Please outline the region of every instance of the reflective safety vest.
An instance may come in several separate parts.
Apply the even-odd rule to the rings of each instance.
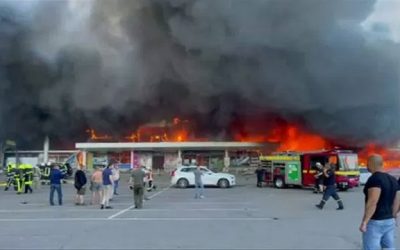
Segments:
[[[24,183],[27,184],[31,185],[32,184],[33,176],[33,166],[30,164],[22,164],[21,166],[22,172],[23,170]]]
[[[62,165],[60,165],[60,170],[65,176],[67,174],[68,170],[67,166],[64,164]]]
[[[49,178],[51,169],[51,166],[47,165],[46,165],[40,169],[41,171],[41,176],[45,179]]]
[[[16,164],[14,163],[10,163],[12,164],[8,164],[7,167],[7,176],[9,177],[14,176],[14,174],[16,171]]]

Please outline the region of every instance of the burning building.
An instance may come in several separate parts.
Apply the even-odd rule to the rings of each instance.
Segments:
[[[400,110],[399,85],[400,47],[391,24],[375,19],[382,15],[379,1],[348,0],[326,1],[255,0],[249,1],[178,0],[52,1],[5,1],[0,2],[0,140],[15,139],[22,148],[37,148],[46,134],[51,137],[53,147],[73,149],[75,141],[90,141],[149,142],[226,141],[279,143],[278,149],[304,150],[325,148],[337,146],[360,149],[371,144],[386,150],[400,140]]]

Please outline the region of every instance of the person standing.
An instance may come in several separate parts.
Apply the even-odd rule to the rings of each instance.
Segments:
[[[316,205],[317,208],[322,209],[328,200],[331,196],[337,201],[338,205],[337,211],[338,210],[343,210],[344,208],[343,203],[336,191],[336,185],[335,170],[336,166],[333,164],[327,163],[324,168],[323,171],[324,178],[323,182],[325,187],[322,200],[321,200],[320,204]]]
[[[77,191],[75,202],[76,205],[84,205],[84,197],[86,189],[86,186],[87,180],[85,172],[84,173],[85,166],[82,165],[76,172],[75,175],[74,182],[74,186]]]
[[[25,188],[24,193],[27,194],[28,192],[31,193],[33,192],[32,188],[33,182],[33,166],[30,164],[23,164],[22,170],[23,168],[23,174],[24,186]]]
[[[53,206],[54,206],[54,192],[57,191],[58,198],[58,202],[61,207],[62,203],[62,194],[61,181],[64,177],[64,174],[60,171],[58,166],[54,166],[51,170],[49,175],[50,183],[50,205]]]
[[[359,229],[362,233],[363,249],[367,250],[384,249],[395,249],[395,231],[396,223],[395,219],[399,211],[400,199],[399,187],[396,179],[383,171],[383,158],[379,155],[371,155],[368,160],[367,167],[368,171],[372,173],[364,187],[365,203],[365,209],[361,224]]]
[[[200,166],[197,166],[193,173],[194,173],[195,179],[195,199],[199,199],[197,198],[203,199],[204,197],[204,187],[202,179],[203,173],[201,170]]]
[[[154,182],[154,179],[152,169],[149,169],[148,174],[147,172],[148,178],[147,177],[148,181],[148,186],[147,191],[150,192],[154,189],[156,189],[156,187],[153,182]]]
[[[113,195],[119,195],[118,192],[119,183],[120,177],[120,171],[118,165],[119,164],[114,164],[112,171],[113,169],[113,171],[114,186],[113,187]]]
[[[135,208],[140,209],[143,207],[144,189],[145,188],[144,179],[146,175],[145,171],[144,171],[143,167],[139,167],[135,169],[134,169],[131,174],[130,182],[132,185],[134,200],[134,202]]]
[[[263,168],[261,167],[263,166],[258,166],[258,167],[255,172],[255,173],[257,177],[257,187],[262,187],[263,185],[265,173],[265,169]]]
[[[15,177],[14,177],[17,189],[16,188],[17,194],[21,194],[22,192],[24,176],[23,170],[24,166],[21,164],[17,164],[16,172],[15,173]]]
[[[7,166],[7,183],[5,188],[4,191],[8,191],[8,189],[12,186],[10,185],[14,185],[15,190],[16,189],[15,180],[15,174],[17,170],[16,168],[16,164],[14,163],[9,163]]]
[[[100,204],[102,200],[102,172],[101,168],[97,166],[96,168],[95,166],[95,170],[91,177],[91,187],[92,197],[91,204]]]
[[[102,175],[103,187],[103,197],[100,209],[111,209],[113,208],[109,205],[110,197],[111,193],[112,195],[113,187],[113,177],[111,167],[111,165],[108,165],[103,171]]]

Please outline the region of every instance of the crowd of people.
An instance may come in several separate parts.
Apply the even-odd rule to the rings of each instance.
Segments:
[[[105,167],[99,166],[94,166],[94,169],[90,176],[87,176],[87,172],[85,166],[80,166],[76,171],[74,177],[74,187],[76,190],[75,201],[75,205],[80,206],[86,205],[85,197],[88,188],[91,193],[90,205],[99,205],[101,209],[113,209],[109,202],[113,200],[114,195],[118,195],[119,182],[121,177],[119,168],[117,164],[111,164]],[[143,200],[149,199],[144,195],[145,191],[150,192],[157,187],[153,184],[153,175],[152,170],[145,167],[138,167],[133,170],[129,181],[131,184],[131,188],[134,192],[135,208],[142,208]],[[54,193],[57,192],[58,200],[58,204],[62,205],[63,197],[61,183],[65,175],[60,170],[58,166],[54,166],[50,172],[50,205],[54,206]]]

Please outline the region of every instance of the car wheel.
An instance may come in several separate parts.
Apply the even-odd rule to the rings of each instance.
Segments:
[[[274,184],[275,188],[279,188],[280,189],[285,187],[285,185],[284,181],[282,177],[276,177],[274,180]]]
[[[177,183],[177,186],[180,188],[187,188],[189,184],[187,179],[181,178],[183,179],[179,179]]]
[[[228,180],[226,179],[220,179],[218,182],[218,187],[223,188],[228,188],[230,185]]]

